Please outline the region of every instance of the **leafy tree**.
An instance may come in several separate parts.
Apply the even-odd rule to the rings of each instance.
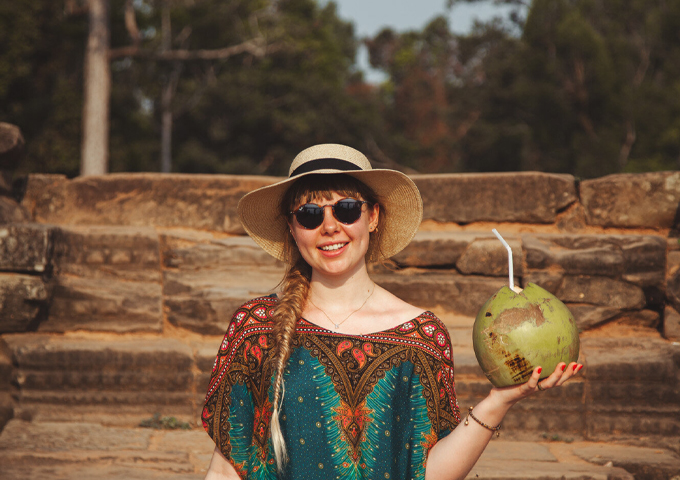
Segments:
[[[680,4],[663,0],[638,0],[630,2],[615,0],[533,0],[528,7],[526,18],[517,9],[508,21],[495,20],[486,24],[478,24],[469,36],[450,35],[443,19],[435,21],[422,32],[408,32],[400,35],[385,31],[369,42],[372,63],[389,74],[390,80],[384,88],[393,115],[426,107],[417,95],[422,84],[415,81],[418,68],[398,69],[400,63],[435,59],[441,70],[446,72],[436,105],[447,113],[439,117],[449,126],[438,129],[451,143],[441,151],[451,152],[447,161],[422,163],[428,171],[542,170],[572,173],[586,178],[617,172],[679,168],[680,164],[680,141],[678,125],[680,102],[677,92],[680,84],[678,42],[680,27]],[[419,138],[401,124],[392,121],[391,126],[411,140],[411,149],[427,159],[430,146],[426,138]],[[447,38],[447,53],[437,57],[437,44],[425,34],[436,26],[440,38]],[[498,4],[522,5],[518,0],[496,0]],[[451,4],[473,0],[451,0]]]
[[[62,172],[75,176],[79,170],[82,94],[82,66],[87,28],[84,12],[61,2],[42,0],[14,0],[0,3],[0,119],[18,125],[26,139],[26,159],[18,171]]]
[[[314,142],[335,141],[361,147],[381,143],[380,117],[374,95],[353,67],[357,44],[352,25],[339,19],[333,2],[321,8],[315,0],[191,1],[111,0],[112,96],[111,102],[110,171],[151,171],[159,169],[159,143],[163,113],[163,92],[172,85],[174,171],[281,174],[294,153]],[[78,172],[79,142],[82,100],[82,58],[88,22],[83,11],[63,11],[64,3],[34,0],[23,5],[2,5],[5,36],[25,36],[12,41],[16,50],[0,58],[0,73],[11,70],[10,60],[20,57],[26,61],[26,72],[10,72],[0,79],[6,90],[0,91],[0,113],[4,120],[18,124],[24,131],[30,148],[36,148],[35,138],[55,138],[55,142],[31,155],[33,162],[25,166],[25,171],[58,171],[74,175]],[[42,59],[53,55],[50,46],[69,45],[67,54],[54,57],[54,67],[45,75],[51,82],[34,117],[11,112],[27,112],[36,71],[43,69]],[[225,46],[235,46],[257,36],[267,39],[267,55],[258,59],[247,47],[233,55],[222,55]],[[70,118],[69,129],[43,120],[47,112]],[[29,26],[20,32],[12,18],[21,14]],[[26,49],[44,48],[43,57],[26,55]],[[170,20],[173,34],[164,36],[164,21]],[[44,37],[53,29],[57,42],[49,42]]]

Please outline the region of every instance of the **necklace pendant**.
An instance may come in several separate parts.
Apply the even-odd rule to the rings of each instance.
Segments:
[[[339,324],[333,324],[335,325],[335,329],[338,330],[339,328]]]

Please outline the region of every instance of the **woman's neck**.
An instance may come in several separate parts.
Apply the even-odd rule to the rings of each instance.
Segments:
[[[350,308],[356,303],[361,303],[365,298],[367,294],[371,292],[375,285],[365,267],[358,270],[348,277],[336,276],[325,276],[313,272],[310,284],[309,296],[316,305],[324,305],[331,309],[343,310]]]

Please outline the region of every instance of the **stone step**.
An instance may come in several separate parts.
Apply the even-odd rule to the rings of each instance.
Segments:
[[[119,332],[162,332],[164,317],[175,326],[206,335],[218,335],[224,330],[232,311],[246,300],[275,290],[284,272],[283,265],[265,254],[250,238],[208,232],[136,226],[86,226],[71,225],[48,228],[37,224],[31,227],[14,227],[12,239],[23,232],[27,245],[37,252],[30,258],[44,258],[54,245],[53,265],[37,262],[42,270],[54,266],[55,276],[48,284],[41,277],[22,274],[5,274],[0,279],[0,298],[6,311],[13,299],[28,298],[0,318],[0,332],[30,331],[36,324],[42,332],[65,332],[79,330]],[[661,321],[659,302],[665,288],[667,240],[656,235],[570,235],[533,233],[507,234],[507,238],[513,248],[516,283],[536,282],[568,303],[581,328],[589,329],[616,318],[630,324],[656,329]],[[420,231],[409,246],[395,258],[397,271],[389,272],[383,267],[373,267],[376,281],[405,300],[443,314],[474,316],[485,301],[506,283],[507,253],[491,232],[455,231]],[[15,291],[17,282],[29,282],[42,292],[39,299]],[[671,282],[669,295],[680,290],[680,282]],[[675,310],[667,307],[670,324]]]
[[[3,369],[12,371],[14,382],[15,413],[22,418],[91,420],[111,413],[114,407],[119,418],[109,422],[124,425],[135,424],[157,412],[166,415],[171,413],[193,424],[198,417],[209,377],[221,337],[194,337],[181,340],[156,336],[131,339],[125,336],[70,335],[62,336],[34,333],[3,336],[8,353]],[[621,435],[649,437],[649,444],[680,436],[680,420],[677,416],[677,406],[680,402],[680,346],[657,338],[584,338],[581,357],[585,367],[582,374],[559,389],[534,395],[513,408],[505,421],[509,427],[538,434],[554,431],[564,432],[573,438],[608,439]],[[458,400],[462,410],[477,403],[488,394],[492,386],[483,375],[470,346],[456,346],[454,352]]]
[[[215,444],[202,429],[178,430],[157,430],[145,428],[125,428],[106,426],[97,423],[27,422],[15,419],[8,424],[0,435],[0,477],[6,480],[30,480],[46,478],[63,479],[86,479],[95,478],[105,480],[137,479],[141,480],[165,478],[174,480],[203,479]],[[530,442],[504,438],[505,431],[499,439],[493,439],[467,479],[554,480],[570,479],[589,480],[670,480],[680,473],[680,458],[677,453],[667,449],[639,447],[633,445],[586,442],[542,441]]]

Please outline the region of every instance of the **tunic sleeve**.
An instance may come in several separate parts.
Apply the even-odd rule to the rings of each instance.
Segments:
[[[430,448],[440,439],[447,435],[460,423],[460,413],[455,390],[453,357],[451,341],[446,326],[432,312],[426,312],[417,318],[419,343],[420,359],[419,363],[423,366],[421,377],[427,402],[428,414],[431,420],[433,430],[428,442]]]
[[[443,323],[437,318],[440,328],[438,333],[444,336],[444,343],[440,345],[441,359],[438,372],[436,374],[436,383],[438,391],[439,405],[439,411],[441,412],[438,433],[438,440],[449,434],[460,422],[460,412],[455,390],[454,371],[454,367],[451,342],[448,331]]]
[[[235,312],[219,349],[212,369],[202,414],[202,421],[204,428],[213,440],[217,447],[234,466],[239,474],[243,477],[252,463],[253,455],[266,456],[268,425],[271,409],[267,393],[270,375],[271,329],[269,314],[276,300],[270,297],[261,297],[245,303]],[[265,392],[260,396],[256,392]]]

